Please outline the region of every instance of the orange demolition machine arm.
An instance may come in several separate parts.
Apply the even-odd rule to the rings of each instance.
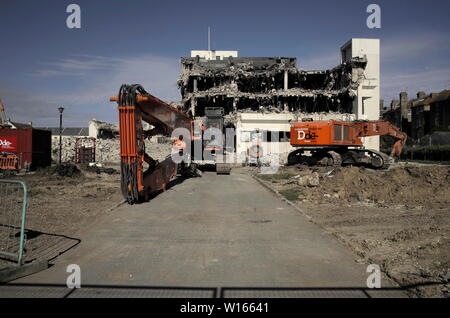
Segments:
[[[191,132],[192,126],[192,119],[185,113],[147,93],[141,85],[122,85],[118,95],[109,100],[118,103],[121,165],[121,188],[124,196],[130,204],[147,200],[150,195],[160,190],[165,190],[167,184],[176,174],[177,166],[170,156],[160,163],[149,156],[145,151],[144,139],[157,134],[169,135],[177,128],[184,128]],[[142,121],[149,123],[154,129],[144,132]],[[144,172],[144,163],[148,163],[148,168]]]
[[[378,121],[366,121],[354,123],[357,130],[357,136],[360,137],[378,136],[385,135],[389,135],[394,137],[398,139],[394,144],[393,148],[391,152],[391,156],[399,157],[402,152],[406,142],[407,138],[407,134],[403,132],[397,127],[389,122],[380,120]]]

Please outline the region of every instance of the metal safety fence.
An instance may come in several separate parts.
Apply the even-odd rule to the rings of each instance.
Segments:
[[[16,261],[18,265],[22,265],[24,256],[25,232],[26,215],[28,204],[28,188],[26,183],[18,180],[0,180],[0,258]]]

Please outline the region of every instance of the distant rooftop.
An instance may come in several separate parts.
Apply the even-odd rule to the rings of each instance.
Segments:
[[[199,56],[199,58],[207,60],[222,60],[225,58],[234,57],[238,57],[238,51],[232,51],[212,50],[192,50],[191,53],[191,57],[195,57]]]
[[[413,106],[426,105],[428,105],[437,102],[450,99],[450,90],[444,90],[444,91],[437,93],[432,93],[423,99],[413,102]]]
[[[62,136],[88,136],[89,134],[89,129],[86,127],[66,127],[62,129]],[[37,129],[51,130],[52,135],[59,135],[59,127],[41,127]]]

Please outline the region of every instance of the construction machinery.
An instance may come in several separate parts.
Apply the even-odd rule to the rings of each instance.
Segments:
[[[376,168],[386,169],[400,156],[407,139],[407,135],[398,128],[390,123],[382,120],[370,121],[337,121],[333,120],[323,121],[315,121],[307,119],[300,122],[291,123],[290,139],[291,145],[297,149],[289,154],[288,159],[288,164],[297,164],[338,166],[348,164],[361,164]],[[378,151],[371,149],[365,149],[361,137],[380,136],[382,135],[389,135],[397,139],[394,145],[390,156]]]
[[[121,85],[118,96],[110,99],[110,101],[118,102],[121,165],[121,184],[122,194],[130,204],[146,201],[153,194],[161,190],[165,190],[171,180],[179,173],[185,176],[196,175],[197,165],[204,163],[214,163],[218,174],[229,174],[232,166],[225,163],[223,157],[224,144],[223,121],[219,119],[224,112],[216,109],[208,110],[207,124],[216,128],[216,133],[211,133],[200,120],[196,120],[183,111],[176,108],[148,93],[141,85]],[[175,136],[176,148],[172,151],[172,155],[159,162],[146,153],[144,140],[155,135]],[[152,126],[151,130],[143,131],[143,120]]]

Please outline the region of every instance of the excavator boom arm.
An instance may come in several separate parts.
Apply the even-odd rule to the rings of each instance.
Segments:
[[[360,122],[356,124],[357,132],[357,137],[364,137],[375,136],[388,135],[392,136],[398,139],[394,145],[391,154],[399,158],[407,139],[407,134],[403,132],[397,127],[389,122],[380,120],[381,121],[376,121]]]
[[[169,135],[177,128],[184,128],[191,132],[191,118],[186,114],[146,92],[141,85],[122,85],[117,96],[109,100],[118,103],[119,117],[120,148],[121,164],[121,183],[122,193],[129,203],[136,203],[147,199],[150,194],[166,188],[167,184],[176,173],[177,166],[170,156],[160,163],[150,157],[145,151],[145,138],[157,134]],[[149,133],[144,133],[142,120],[155,127]],[[149,164],[148,170],[144,171],[144,162]]]

